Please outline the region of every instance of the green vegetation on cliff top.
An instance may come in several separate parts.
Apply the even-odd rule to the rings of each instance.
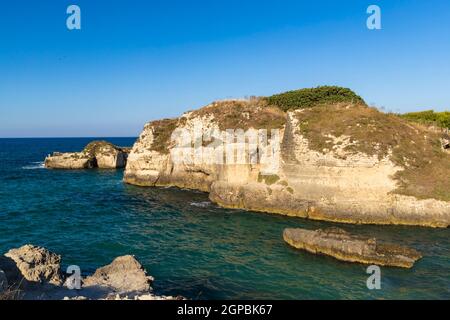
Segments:
[[[296,90],[274,95],[266,98],[270,106],[271,105],[276,106],[284,111],[306,108],[310,108],[315,106],[340,103],[360,104],[365,105],[364,100],[350,89],[336,86],[318,86],[320,87]]]
[[[128,153],[132,149],[128,148],[118,147],[111,143],[103,140],[98,140],[100,141],[93,141],[88,144],[83,150],[84,151],[80,152],[87,156],[91,157],[95,157],[98,153],[101,153],[105,155],[111,155],[118,151],[120,151]]]
[[[420,123],[427,125],[431,125],[439,127],[446,128],[450,129],[450,111],[442,112],[435,112],[432,110],[427,110],[427,111],[408,113],[399,116],[408,120]]]

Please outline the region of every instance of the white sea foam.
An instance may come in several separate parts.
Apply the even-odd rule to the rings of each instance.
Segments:
[[[29,165],[22,167],[22,169],[27,170],[44,169],[45,167],[44,162],[40,161],[38,162],[33,162]]]
[[[189,204],[192,206],[204,208],[207,207],[212,203],[210,202],[206,201],[208,202],[193,202]]]

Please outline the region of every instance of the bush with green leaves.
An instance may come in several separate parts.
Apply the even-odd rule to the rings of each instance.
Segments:
[[[274,95],[267,98],[268,103],[278,107],[285,111],[313,107],[319,105],[341,103],[353,103],[366,105],[363,99],[351,90],[350,89],[336,86],[318,86],[320,87],[296,90]]]
[[[428,111],[418,112],[408,113],[401,115],[401,117],[413,121],[426,124],[430,124],[441,127],[450,129],[450,111],[442,112],[435,112],[432,110],[426,110]]]

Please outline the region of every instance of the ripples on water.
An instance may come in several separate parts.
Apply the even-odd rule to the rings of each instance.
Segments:
[[[158,294],[180,294],[190,298],[219,299],[413,299],[450,298],[450,257],[449,230],[445,229],[342,225],[346,230],[368,236],[378,237],[413,247],[422,252],[425,257],[411,270],[382,268],[382,291],[369,291],[366,286],[365,266],[340,262],[328,257],[317,256],[295,250],[284,244],[281,233],[285,227],[303,227],[312,229],[336,225],[282,216],[223,209],[209,202],[206,194],[173,189],[141,188],[122,184],[123,172],[106,170],[72,171],[41,170],[43,157],[53,151],[79,151],[91,139],[22,139],[14,140],[2,139],[0,143],[0,251],[28,243],[44,246],[62,255],[64,265],[75,264],[80,265],[84,273],[89,273],[120,255],[135,254],[155,279],[154,287]],[[122,146],[132,145],[134,139],[107,139]]]

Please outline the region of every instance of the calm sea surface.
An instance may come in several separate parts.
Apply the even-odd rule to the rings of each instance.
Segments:
[[[382,268],[382,290],[371,291],[366,288],[366,266],[336,261],[330,257],[317,256],[292,249],[283,242],[282,232],[285,227],[302,227],[311,229],[336,225],[274,215],[222,209],[209,202],[206,194],[175,189],[140,188],[122,183],[123,170],[56,171],[43,169],[43,158],[52,151],[79,151],[92,139],[72,139],[0,139],[0,252],[29,243],[42,246],[62,255],[64,267],[73,264],[79,265],[85,274],[111,262],[118,255],[134,254],[156,280],[153,286],[157,294],[182,295],[192,299],[437,299],[450,299],[450,230],[402,227],[356,226],[342,225],[346,230],[364,235],[373,236],[413,247],[425,255],[412,270]],[[107,138],[113,143],[123,146],[131,146],[135,140],[131,138]]]

